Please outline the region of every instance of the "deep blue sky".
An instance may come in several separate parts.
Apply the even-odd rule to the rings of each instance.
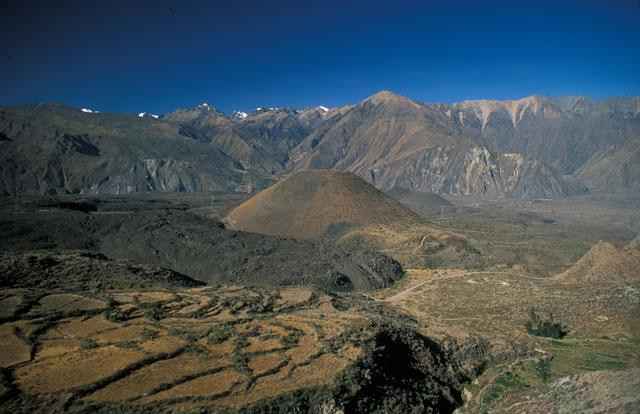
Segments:
[[[381,89],[390,89],[419,101],[446,102],[482,98],[505,99],[537,94],[554,95],[581,94],[597,98],[640,95],[640,0],[468,1],[356,1],[308,0],[286,1],[54,1],[4,0],[0,1],[0,104],[32,103],[50,100],[103,111],[164,113],[179,107],[193,107],[204,100],[226,112],[260,106],[298,107],[322,105],[335,106],[356,102]]]

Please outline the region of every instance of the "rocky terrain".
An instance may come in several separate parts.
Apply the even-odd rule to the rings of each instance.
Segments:
[[[585,171],[595,167],[604,150],[612,158],[614,150],[637,140],[639,126],[638,99],[618,99],[594,102],[587,99],[552,99],[536,96],[516,101],[469,101],[452,105],[419,103],[387,91],[382,91],[353,106],[342,108],[291,153],[292,168],[333,168],[355,172],[385,191],[397,186],[447,194],[486,195],[506,194],[518,197],[554,197],[581,193],[587,189],[576,177],[581,166]],[[631,161],[621,167],[611,160],[599,163],[601,171],[581,176],[588,181],[607,171],[610,182],[618,180],[616,188],[626,188],[635,178],[622,178],[631,174],[638,162]],[[592,190],[612,190],[603,186],[591,186]]]
[[[254,192],[267,186],[289,172],[310,169],[334,169],[352,172],[385,191],[398,187],[442,194],[491,196],[502,195],[525,198],[570,196],[583,193],[638,190],[640,183],[639,156],[640,106],[638,98],[617,98],[597,101],[582,97],[551,98],[536,96],[510,101],[466,101],[449,105],[416,102],[388,91],[382,91],[356,104],[332,109],[322,108],[301,109],[259,108],[248,113],[226,115],[206,104],[157,117],[86,112],[59,104],[40,104],[0,108],[0,192],[7,195],[62,194],[121,194],[163,191],[181,192],[214,191]]]
[[[410,190],[402,187],[395,187],[385,193],[419,214],[425,216],[430,216],[437,215],[455,210],[455,205],[443,197],[435,193],[426,192],[414,190]]]
[[[308,241],[274,237],[228,230],[220,223],[188,212],[165,210],[151,210],[143,212],[119,211],[86,213],[73,210],[55,209],[25,213],[5,213],[0,221],[4,241],[0,249],[8,260],[9,251],[19,255],[13,260],[23,264],[22,253],[37,250],[75,251],[80,250],[101,255],[106,270],[117,270],[116,264],[107,266],[109,259],[130,261],[168,269],[208,283],[231,283],[247,285],[292,285],[309,284],[334,290],[350,290],[384,286],[403,276],[402,268],[397,262],[377,252],[352,246],[337,247],[327,242],[312,240]],[[54,274],[63,272],[54,256],[45,260]],[[25,268],[16,273],[25,274]],[[46,267],[41,271],[50,271]]]
[[[457,198],[444,202],[437,196],[400,188],[390,192],[413,203],[423,218],[351,174],[332,171],[307,171],[295,174],[270,191],[261,203],[249,203],[250,210],[281,211],[282,206],[299,204],[312,213],[331,203],[335,211],[365,226],[344,240],[318,230],[319,237],[299,240],[226,229],[219,219],[244,204],[237,195],[215,195],[220,207],[211,208],[209,196],[190,194],[94,197],[80,196],[35,197],[1,203],[3,244],[0,253],[0,339],[6,350],[0,359],[0,412],[207,412],[412,412],[570,412],[574,411],[631,413],[639,403],[637,396],[638,280],[635,272],[612,278],[622,255],[637,255],[637,200],[631,197],[605,203],[581,198],[544,201]],[[537,337],[525,329],[532,307],[545,318],[551,314],[567,330],[562,338]],[[394,260],[364,248],[374,245],[406,264],[404,273]],[[576,274],[570,283],[553,276],[555,268]],[[597,241],[597,237],[609,240],[593,247],[584,258],[597,257],[598,261],[577,260]]]

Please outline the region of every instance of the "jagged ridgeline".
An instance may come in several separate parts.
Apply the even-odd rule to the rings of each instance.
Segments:
[[[536,96],[510,101],[466,101],[449,105],[417,102],[383,90],[357,104],[329,109],[322,107],[307,109],[260,108],[248,113],[238,112],[228,116],[208,105],[178,110],[165,116],[108,114],[81,110],[58,104],[29,105],[0,108],[0,192],[4,194],[116,194],[163,191],[237,191],[250,192],[267,187],[281,174],[308,169],[335,169],[354,173],[385,192],[397,187],[426,192],[466,195],[507,195],[517,197],[556,197],[589,192],[640,190],[640,101],[638,97],[595,100],[582,97],[551,98]]]

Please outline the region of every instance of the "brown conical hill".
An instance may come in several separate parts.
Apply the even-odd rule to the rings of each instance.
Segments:
[[[636,237],[625,246],[624,250],[638,257],[640,257],[640,232]]]
[[[408,226],[419,221],[418,215],[353,174],[330,170],[309,170],[296,173],[261,192],[232,210],[226,218],[235,229],[258,233],[306,239],[313,238],[339,238],[350,230],[372,226],[399,227]]]
[[[640,256],[634,254],[629,248],[621,249],[608,242],[601,241],[595,245],[581,258],[572,266],[564,272],[555,276],[552,280],[556,282],[565,283],[640,283]]]

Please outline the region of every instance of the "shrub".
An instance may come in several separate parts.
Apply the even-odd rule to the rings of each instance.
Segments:
[[[93,339],[87,338],[88,339],[84,339],[81,344],[81,349],[85,350],[97,348],[99,346],[98,345]]]
[[[550,314],[548,319],[543,319],[536,313],[535,309],[532,308],[530,312],[530,321],[525,322],[525,327],[528,333],[535,336],[552,338],[557,339],[562,339],[568,332],[567,328],[561,323],[554,320],[552,315]]]
[[[232,328],[227,324],[221,324],[210,327],[207,334],[208,338],[208,344],[212,345],[219,344],[225,341],[232,336],[233,332]]]
[[[145,311],[145,315],[150,319],[157,321],[161,319],[165,316],[165,313],[163,309],[157,305],[153,305],[151,306],[146,308]]]
[[[287,347],[290,347],[298,344],[301,334],[301,333],[297,331],[294,331],[280,337],[280,340],[283,345]]]
[[[538,361],[537,367],[538,373],[543,381],[546,382],[550,378],[551,374],[551,360],[548,358],[543,358]]]

